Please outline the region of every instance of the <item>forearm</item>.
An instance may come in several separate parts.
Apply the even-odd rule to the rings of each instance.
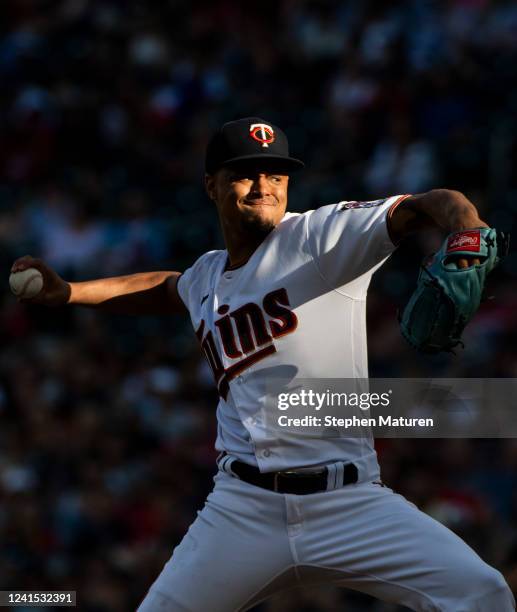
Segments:
[[[173,297],[175,286],[179,273],[167,271],[158,271],[80,282],[69,283],[70,293],[68,304],[82,305],[124,314],[163,314],[177,310]]]
[[[442,189],[436,189],[417,197],[416,210],[430,219],[433,224],[448,233],[451,232],[476,227],[487,227],[487,224],[480,219],[478,212],[473,203],[460,192],[452,190]]]
[[[477,209],[463,194],[457,191],[445,189],[436,189],[428,192],[407,197],[395,208],[393,213],[388,218],[390,234],[396,244],[409,235],[417,231],[428,228],[438,228],[447,233],[471,228],[488,227],[486,223],[480,219]]]

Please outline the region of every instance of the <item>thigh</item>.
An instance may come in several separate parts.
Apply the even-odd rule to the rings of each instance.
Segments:
[[[272,585],[287,587],[286,578],[292,559],[285,530],[285,508],[283,496],[254,487],[224,474],[218,474],[214,491],[208,497],[204,507],[165,566],[139,608],[139,612],[162,610],[166,612],[230,612],[245,608],[245,603],[254,599],[260,593],[272,593]]]
[[[305,512],[307,519],[303,535],[298,544],[300,562],[328,573],[326,577],[384,600],[405,605],[414,610],[437,611],[503,610],[507,612],[513,609],[510,595],[500,574],[485,563],[465,542],[444,526],[419,510],[404,498],[387,488],[371,483],[363,483],[349,488],[317,496]]]

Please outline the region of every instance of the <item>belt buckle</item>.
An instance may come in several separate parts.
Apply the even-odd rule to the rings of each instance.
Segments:
[[[278,480],[280,476],[285,476],[289,477],[291,475],[295,475],[298,473],[294,471],[279,471],[274,473],[273,488],[274,492],[279,492],[278,489]]]

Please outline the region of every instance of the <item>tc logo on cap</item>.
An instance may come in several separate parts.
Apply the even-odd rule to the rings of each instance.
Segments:
[[[266,124],[261,123],[257,123],[250,126],[250,136],[255,140],[260,143],[261,143],[262,147],[267,147],[275,141],[275,136],[274,131],[272,127]]]

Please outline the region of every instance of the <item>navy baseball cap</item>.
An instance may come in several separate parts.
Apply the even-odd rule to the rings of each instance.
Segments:
[[[212,174],[221,167],[231,164],[254,160],[267,161],[288,173],[305,167],[303,162],[290,156],[287,137],[281,129],[267,121],[257,117],[248,117],[225,123],[212,138],[209,143],[206,152],[205,167],[207,174]]]

